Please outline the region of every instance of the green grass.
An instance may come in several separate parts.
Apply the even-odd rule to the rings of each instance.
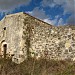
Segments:
[[[69,61],[68,60],[60,61],[51,60],[41,59],[37,60],[33,58],[34,59],[31,58],[27,60],[26,60],[20,64],[16,64],[11,61],[10,59],[4,60],[5,59],[0,59],[0,75],[75,75],[75,62]]]

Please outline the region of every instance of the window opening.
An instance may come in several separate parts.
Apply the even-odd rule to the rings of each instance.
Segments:
[[[7,44],[4,44],[3,47],[4,54],[4,58],[6,58],[7,46]]]

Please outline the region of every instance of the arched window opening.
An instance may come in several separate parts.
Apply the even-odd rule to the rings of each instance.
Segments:
[[[5,58],[6,58],[7,48],[7,44],[4,44],[3,47],[4,55],[3,53],[4,57]]]

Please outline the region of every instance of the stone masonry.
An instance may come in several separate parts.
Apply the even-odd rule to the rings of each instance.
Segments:
[[[25,13],[21,12],[21,13],[12,14],[10,15],[6,15],[0,22],[0,57],[12,57],[12,61],[16,62],[14,63],[19,63],[23,62],[26,58],[31,57],[35,57],[37,59],[42,58],[58,60],[63,60],[68,59],[75,60],[75,27],[74,25],[60,26],[57,27],[44,22]]]

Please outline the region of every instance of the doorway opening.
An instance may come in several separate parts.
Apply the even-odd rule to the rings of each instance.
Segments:
[[[3,52],[4,58],[6,58],[7,48],[7,44],[4,44],[3,47]]]

